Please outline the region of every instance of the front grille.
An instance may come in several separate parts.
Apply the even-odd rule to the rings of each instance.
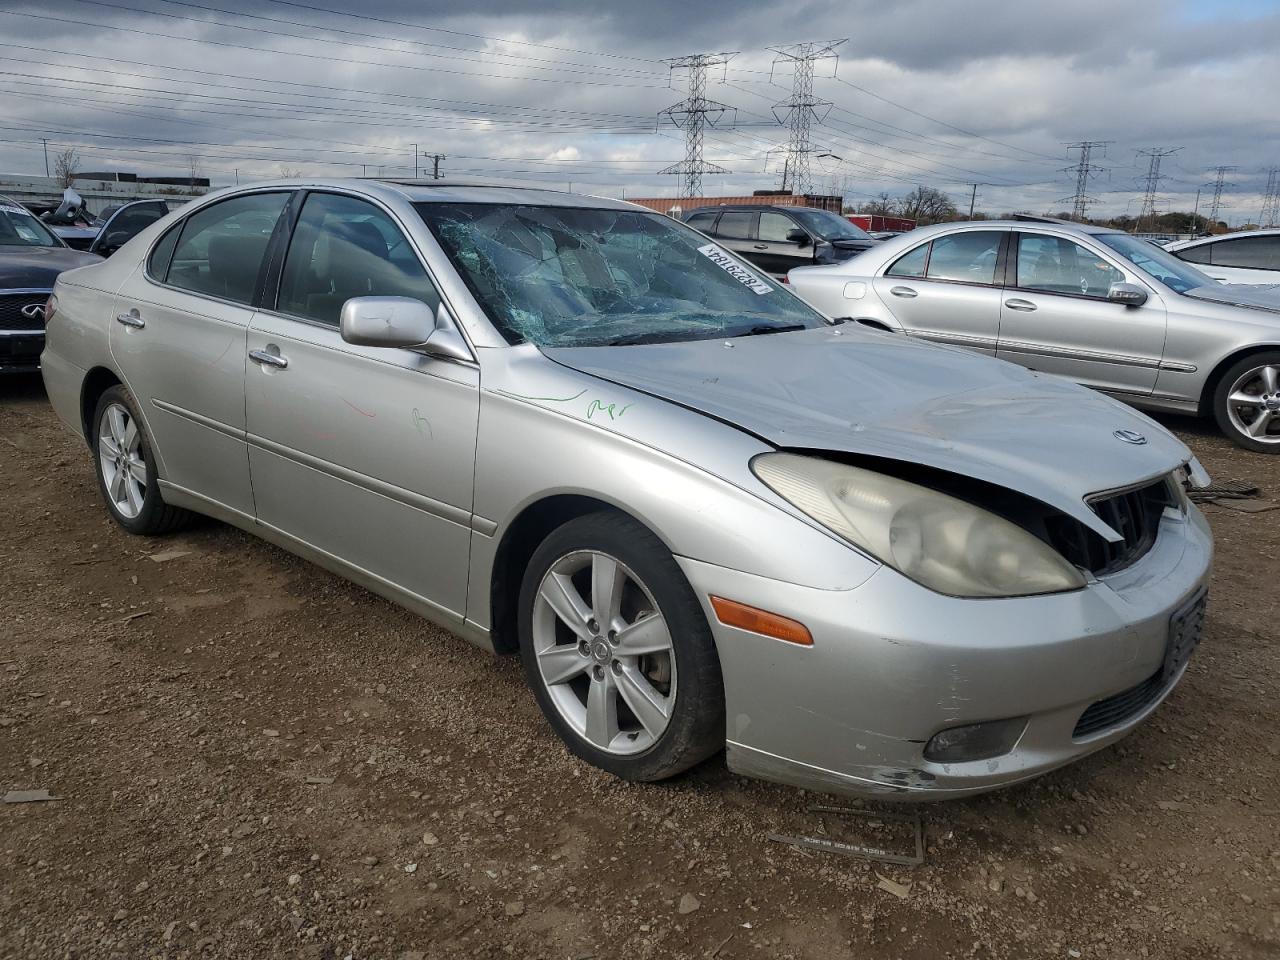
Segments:
[[[1100,519],[1122,536],[1121,542],[1109,542],[1077,522],[1065,516],[1051,519],[1046,525],[1050,543],[1071,562],[1099,576],[1115,572],[1134,563],[1147,553],[1155,542],[1161,518],[1166,507],[1175,505],[1169,478],[1163,478],[1146,486],[1090,501],[1090,506]]]
[[[1084,711],[1073,730],[1073,738],[1078,739],[1122,723],[1141,712],[1158,697],[1166,682],[1162,669],[1136,686],[1113,696],[1096,702]]]
[[[16,294],[0,292],[0,331],[42,331],[44,327],[43,312],[34,319],[22,315],[22,309],[32,304],[39,304],[42,308],[49,295],[48,291]]]

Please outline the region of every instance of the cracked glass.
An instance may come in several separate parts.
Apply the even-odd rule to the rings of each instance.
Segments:
[[[422,203],[417,209],[492,322],[508,342],[557,347],[641,344],[744,336],[825,326],[825,320],[788,291],[691,229],[661,214],[624,210],[525,205]]]

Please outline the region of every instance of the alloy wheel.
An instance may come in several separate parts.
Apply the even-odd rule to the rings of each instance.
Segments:
[[[535,598],[532,620],[533,649],[540,677],[557,711],[572,729],[595,748],[617,755],[639,754],[653,746],[670,724],[676,697],[676,666],[670,630],[649,589],[620,560],[601,551],[579,550],[558,558],[544,575]]]
[[[148,479],[146,463],[142,452],[140,428],[127,407],[118,403],[113,403],[105,408],[99,422],[98,451],[104,487],[115,510],[123,517],[130,520],[137,518],[143,509]]]
[[[1245,436],[1258,442],[1270,444],[1280,443],[1280,369],[1273,365],[1265,365],[1247,371],[1234,382],[1227,396],[1227,414],[1232,426]]]

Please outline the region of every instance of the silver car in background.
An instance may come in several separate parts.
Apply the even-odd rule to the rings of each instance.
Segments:
[[[1242,448],[1280,454],[1280,288],[1218,283],[1190,263],[1142,239],[1114,230],[1027,216],[1018,220],[956,223],[921,228],[838,265],[792,269],[787,278],[798,295],[831,318],[850,318],[869,326],[960,347],[1070,379],[1143,408],[1214,417],[1225,434]]]
[[[1224,283],[1247,284],[1280,284],[1280,228],[1238,232],[1170,243],[1164,248],[1180,259],[1194,264],[1207,275]]]
[[[1183,486],[1208,480],[1183,443],[1142,415],[1103,396],[991,360],[825,320],[785,289],[683,224],[623,202],[501,186],[297,180],[215,193],[154,224],[103,263],[62,275],[51,302],[43,374],[55,412],[88,443],[109,514],[131,534],[161,534],[201,512],[257,534],[402,604],[489,651],[521,653],[529,683],[548,722],[576,755],[624,778],[651,781],[676,774],[726,747],[731,770],[826,790],[920,798],[957,797],[1029,778],[1115,742],[1147,717],[1179,681],[1200,634],[1212,548],[1209,531]]]

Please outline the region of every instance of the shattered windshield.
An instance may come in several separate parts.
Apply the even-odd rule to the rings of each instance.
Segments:
[[[415,206],[493,323],[509,342],[554,347],[621,345],[744,336],[823,326],[826,321],[787,291],[691,229],[660,214],[626,210],[467,203],[423,203]]]

